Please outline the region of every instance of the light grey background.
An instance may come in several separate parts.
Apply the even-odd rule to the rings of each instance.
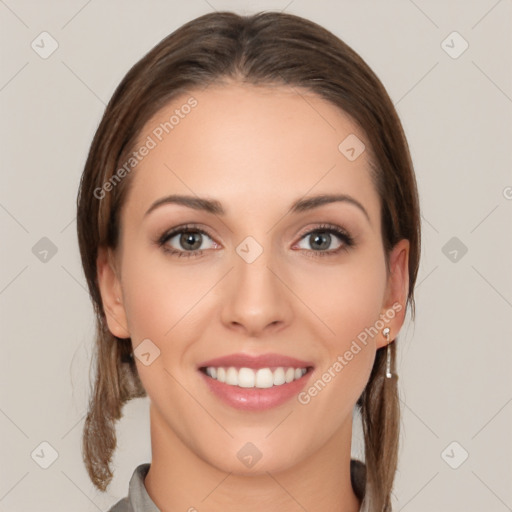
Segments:
[[[242,2],[217,0],[171,1],[28,1],[0,0],[1,44],[0,96],[1,116],[1,165],[0,222],[2,233],[0,279],[1,332],[2,337],[0,421],[1,443],[0,511],[103,511],[127,493],[128,481],[136,465],[150,460],[148,401],[142,398],[127,405],[118,428],[119,447],[115,460],[115,478],[107,494],[98,493],[89,480],[80,456],[81,434],[88,396],[88,380],[93,334],[93,316],[80,263],[76,237],[75,202],[78,183],[92,137],[114,88],[132,65],[166,35],[190,19],[216,9],[250,13],[264,9],[285,10],[320,23],[351,45],[377,73],[394,101],[406,131],[418,179],[423,217],[423,252],[417,288],[417,321],[406,323],[399,339],[398,369],[403,410],[400,464],[394,491],[396,511],[512,511],[512,387],[511,383],[512,335],[512,228],[512,4],[511,0],[449,1],[280,1]],[[38,35],[45,30],[59,43],[56,51],[45,60],[31,48],[31,42],[50,48]],[[58,251],[45,262],[38,243],[44,236],[51,240]],[[42,442],[47,441],[59,454],[48,470],[38,465],[51,451]],[[457,59],[450,56],[462,48],[463,41],[452,36],[443,42],[455,30],[470,46]],[[360,453],[361,437],[357,429],[354,433],[354,455]]]

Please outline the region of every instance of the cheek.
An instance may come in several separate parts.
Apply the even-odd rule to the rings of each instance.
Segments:
[[[364,389],[369,379],[375,358],[375,342],[378,331],[373,327],[379,318],[384,290],[383,268],[379,267],[379,262],[375,261],[373,266],[353,265],[337,273],[331,272],[322,290],[316,289],[313,310],[320,312],[321,321],[317,332],[321,341],[324,354],[321,365],[310,385],[299,398],[301,404],[307,404],[312,417],[323,414],[326,409],[331,411],[326,427],[334,430],[348,416]]]
[[[378,247],[373,251],[361,252],[347,263],[337,267],[325,268],[315,275],[309,275],[304,283],[311,292],[308,299],[312,310],[316,312],[322,321],[317,331],[323,342],[323,346],[327,356],[319,373],[322,382],[332,382],[331,392],[345,397],[346,403],[355,402],[367,383],[375,357],[375,343],[380,331],[374,327],[380,316],[386,285],[386,273],[384,256],[379,253]],[[323,397],[327,401],[328,393]]]
[[[304,273],[301,278],[304,295],[308,290],[306,303],[310,304],[312,309],[325,324],[325,332],[331,336],[326,335],[324,339],[331,340],[333,345],[342,348],[346,342],[356,337],[367,328],[373,326],[378,319],[381,311],[385,291],[386,281],[385,266],[384,261],[370,254],[369,258],[362,255],[354,258],[348,263],[320,269],[316,272]]]
[[[194,277],[194,266],[179,266],[161,256],[149,257],[141,252],[133,252],[123,263],[123,288],[126,296],[125,303],[128,327],[133,340],[136,344],[139,339],[148,337],[163,340],[172,335],[174,328],[179,329],[179,323],[182,319],[186,321],[185,316],[193,312],[193,307],[211,286],[210,282]]]

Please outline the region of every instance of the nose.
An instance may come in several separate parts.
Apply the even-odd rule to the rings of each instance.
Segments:
[[[223,303],[221,317],[223,323],[228,329],[237,330],[245,337],[260,337],[271,331],[276,332],[292,322],[293,310],[291,302],[293,295],[286,286],[286,276],[280,271],[276,261],[268,256],[271,251],[265,251],[253,262],[249,263],[235,253],[234,258],[234,267],[224,284],[222,299]]]

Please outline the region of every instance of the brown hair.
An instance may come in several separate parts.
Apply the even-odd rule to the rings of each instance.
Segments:
[[[130,69],[113,94],[94,137],[83,172],[77,202],[77,230],[82,261],[97,319],[95,363],[96,375],[83,432],[83,458],[92,482],[104,492],[112,479],[110,464],[116,445],[115,422],[120,419],[122,406],[132,398],[146,396],[133,359],[131,340],[114,337],[108,329],[98,286],[96,261],[99,247],[117,248],[120,212],[130,181],[128,175],[100,199],[97,192],[115,173],[133,147],[145,123],[173,98],[186,92],[231,79],[256,85],[290,85],[311,91],[344,111],[365,131],[370,147],[372,176],[380,198],[382,223],[381,230],[389,272],[389,253],[398,241],[405,238],[410,241],[408,303],[415,315],[413,291],[418,269],[420,252],[420,216],[416,183],[408,146],[399,118],[383,85],[359,55],[333,34],[315,23],[298,16],[276,12],[263,12],[248,16],[241,16],[231,12],[215,12],[190,21],[165,38]],[[364,435],[365,467],[357,464],[354,471],[363,471],[365,489],[353,489],[370,511],[391,511],[390,497],[397,465],[400,412],[396,378],[384,378],[385,349],[378,349],[370,378],[357,404],[360,410]],[[390,345],[394,357],[396,342]]]

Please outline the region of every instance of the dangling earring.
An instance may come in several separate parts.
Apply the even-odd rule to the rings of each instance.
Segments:
[[[382,332],[384,336],[385,336],[387,341],[386,358],[386,378],[390,378],[392,377],[391,368],[391,358],[390,343],[389,338],[390,334],[390,330],[388,327],[384,328]]]

